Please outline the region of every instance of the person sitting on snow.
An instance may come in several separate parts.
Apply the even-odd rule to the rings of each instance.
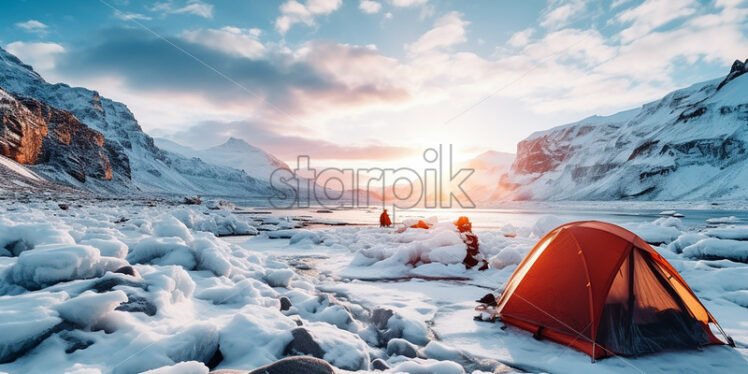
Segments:
[[[393,224],[392,223],[386,209],[385,208],[380,216],[380,227],[389,227]]]
[[[479,247],[478,238],[472,231],[472,225],[468,218],[462,215],[455,223],[463,241],[467,246],[467,252],[465,257],[462,262],[468,269],[480,264],[481,264],[478,270],[484,270],[488,269],[488,263],[486,260],[484,255],[480,252]]]

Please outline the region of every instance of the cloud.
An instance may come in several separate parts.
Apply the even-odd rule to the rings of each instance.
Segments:
[[[378,1],[365,0],[361,0],[359,4],[359,9],[363,12],[368,14],[372,14],[377,13],[380,11],[381,7],[381,3],[377,2]]]
[[[694,14],[698,5],[694,0],[648,0],[643,3],[633,8],[625,10],[616,16],[616,20],[621,23],[629,23],[632,25],[620,32],[621,40],[625,43],[629,42],[635,39],[648,34],[653,30],[668,23],[668,22]]]
[[[151,17],[143,14],[130,12],[123,12],[115,9],[114,13],[115,17],[125,21],[136,20],[143,20],[147,21],[152,19]]]
[[[451,12],[435,21],[434,27],[423,35],[415,42],[407,47],[413,53],[418,54],[428,52],[433,50],[452,46],[466,41],[465,33],[465,27],[470,23],[462,20],[462,15],[457,12]]]
[[[219,107],[228,112],[235,111],[249,115],[298,123],[305,122],[299,118],[335,112],[342,113],[370,106],[407,101],[410,95],[408,87],[390,79],[398,68],[397,61],[380,55],[372,48],[346,45],[330,42],[310,42],[293,51],[276,46],[262,50],[247,30],[225,28],[217,30],[201,29],[183,32],[180,36],[169,39],[217,71],[209,68],[146,32],[129,29],[115,29],[102,32],[98,43],[72,50],[60,61],[59,71],[72,78],[85,79],[96,76],[106,76],[119,79],[125,89],[174,97],[189,95],[191,101],[197,97],[206,105]]]
[[[535,29],[529,28],[522,31],[514,33],[511,38],[507,42],[507,44],[513,47],[521,47],[527,45],[529,41],[531,36],[535,33]]]
[[[410,7],[422,5],[426,4],[429,0],[390,0],[390,2],[393,6],[400,7]]]
[[[558,29],[566,26],[574,20],[582,17],[586,14],[587,0],[552,0],[544,12],[543,18],[541,19],[540,26],[549,29]]]
[[[229,55],[245,57],[251,59],[259,58],[265,54],[265,46],[257,39],[260,33],[260,29],[244,29],[227,26],[220,29],[200,29],[184,31],[181,36],[184,40],[223,52]]]
[[[748,10],[739,3],[723,0],[663,27],[656,27],[628,43],[592,27],[535,28],[518,31],[489,57],[454,47],[466,41],[467,22],[461,14],[452,12],[437,19],[432,28],[410,42],[406,55],[394,57],[372,47],[317,40],[291,45],[260,41],[260,31],[234,27],[189,29],[167,38],[249,90],[242,89],[149,33],[125,28],[103,30],[83,44],[55,56],[54,70],[77,83],[93,77],[115,81],[128,96],[114,96],[132,107],[147,130],[160,129],[189,144],[214,145],[233,135],[258,145],[273,144],[267,149],[287,159],[297,152],[311,153],[317,158],[361,158],[406,153],[404,144],[449,140],[470,142],[476,129],[485,132],[495,142],[513,143],[524,131],[599,112],[608,113],[642,104],[696,79],[677,80],[672,72],[696,61],[728,66],[736,58],[743,58],[748,46],[745,27]],[[490,105],[480,105],[450,126],[440,126],[445,120],[489,96]],[[546,118],[546,123],[528,125],[527,117],[516,113]],[[361,133],[376,139],[392,139],[393,146],[362,139]],[[312,16],[310,22],[315,23],[307,3],[297,3]],[[638,21],[632,18],[622,26],[626,29]],[[316,11],[332,8],[316,4]],[[361,139],[349,146],[350,139]]]
[[[41,42],[35,43],[28,43],[20,41],[10,43],[6,47],[7,50],[18,57],[27,64],[32,65],[37,71],[45,73],[51,72],[55,68],[57,59],[66,51],[64,47],[55,43],[45,43]]]
[[[151,11],[166,14],[190,14],[209,19],[213,19],[213,5],[211,4],[205,3],[199,0],[189,0],[186,2],[179,3],[175,0],[172,0],[164,2],[156,3],[151,9]]]
[[[42,34],[46,34],[46,31],[48,27],[47,25],[39,21],[32,19],[25,22],[20,22],[15,24],[16,27],[22,29],[27,32]]]
[[[288,0],[280,6],[281,15],[275,20],[275,28],[279,33],[284,34],[296,23],[302,23],[308,26],[315,26],[315,16],[329,14],[338,9],[342,4],[342,0],[308,0],[303,4],[295,0]]]

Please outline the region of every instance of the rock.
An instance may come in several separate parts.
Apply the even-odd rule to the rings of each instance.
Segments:
[[[330,364],[323,360],[315,358],[302,356],[303,357],[293,357],[285,358],[270,364],[251,371],[246,374],[297,374],[301,373],[306,374],[334,374],[335,370]]]
[[[230,211],[235,209],[236,205],[228,201],[224,200],[208,200],[205,205],[208,209],[215,210],[228,210]]]
[[[133,267],[129,265],[121,267],[114,271],[114,273],[118,273],[127,275],[132,276],[137,278],[141,278],[137,270]]]
[[[58,204],[58,206],[60,209],[65,211],[70,209],[70,205],[68,204],[60,203],[62,204]]]
[[[112,163],[109,156],[109,150],[105,148],[105,138],[101,133],[83,124],[70,112],[58,109],[31,98],[15,97],[0,89],[0,114],[0,154],[23,164],[48,166],[51,173],[62,171],[82,183],[89,177],[108,181],[112,179]]]
[[[8,343],[0,342],[0,364],[12,362],[27,353],[53,334],[57,332],[62,331],[67,328],[72,329],[68,322],[63,321],[58,324],[49,328],[40,331],[36,334],[17,341],[10,341],[13,343]]]
[[[222,362],[224,358],[220,350],[220,344],[219,344],[216,349],[215,353],[214,354],[211,358],[206,364],[207,367],[211,369],[215,368],[217,366]]]
[[[293,339],[286,347],[284,353],[287,355],[310,355],[317,358],[323,358],[325,353],[307,329],[303,328],[297,328],[292,331]]]
[[[157,312],[157,307],[146,298],[144,297],[133,295],[128,295],[128,301],[117,306],[115,310],[121,311],[132,312],[130,313],[140,312],[144,313],[149,316],[154,316]]]
[[[131,287],[135,287],[145,289],[146,285],[142,281],[138,280],[133,280],[126,278],[122,276],[113,276],[112,273],[104,276],[97,281],[92,285],[91,289],[99,293],[109,291],[114,287],[122,285]]]
[[[285,296],[283,296],[279,298],[280,304],[280,310],[283,311],[289,310],[291,308],[292,304],[289,298]]]
[[[387,323],[394,313],[391,309],[381,308],[375,308],[372,312],[370,320],[372,324],[381,330],[386,329]]]
[[[404,339],[398,338],[394,338],[387,343],[387,347],[386,351],[388,355],[399,355],[411,358],[414,358],[418,356],[417,347],[411,343]]]
[[[373,370],[380,371],[384,371],[390,369],[390,366],[383,360],[379,358],[377,358],[371,362],[371,366]]]
[[[311,357],[302,356],[296,357],[288,357],[250,371],[245,370],[227,369],[223,369],[209,372],[211,374],[301,374],[334,374],[335,370],[330,364],[323,360]]]
[[[185,197],[183,200],[183,204],[188,205],[201,205],[202,201],[200,197],[201,196],[194,196],[192,197]]]
[[[748,59],[744,62],[738,60],[734,61],[730,71],[725,79],[718,85],[717,90],[721,89],[721,88],[732,80],[745,73],[748,71]]]

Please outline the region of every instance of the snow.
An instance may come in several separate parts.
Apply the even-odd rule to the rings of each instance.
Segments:
[[[17,285],[32,290],[48,287],[59,282],[97,277],[102,275],[107,271],[112,271],[127,264],[126,262],[120,259],[111,257],[102,257],[96,248],[85,245],[52,244],[37,246],[32,250],[25,251],[18,256],[17,262],[7,270],[5,279],[8,284]]]
[[[289,216],[233,214],[231,210],[163,205],[154,207],[98,202],[60,212],[56,201],[39,200],[20,205],[0,200],[0,247],[6,251],[0,259],[0,372],[52,372],[133,373],[146,371],[207,373],[207,363],[219,349],[223,359],[215,369],[251,370],[287,356],[294,329],[304,328],[319,347],[321,357],[343,372],[372,370],[371,361],[379,358],[389,366],[388,372],[437,373],[510,372],[512,368],[532,372],[628,372],[633,366],[648,372],[707,371],[715,365],[738,372],[747,359],[748,329],[745,325],[748,285],[745,240],[736,240],[744,226],[734,223],[706,223],[706,218],[690,210],[684,218],[651,214],[620,222],[637,234],[666,243],[655,248],[677,269],[708,309],[738,343],[737,349],[722,346],[706,347],[700,352],[667,352],[624,361],[613,358],[591,364],[588,356],[549,341],[537,341],[523,330],[473,320],[475,301],[487,293],[499,291],[537,240],[555,226],[569,221],[561,215],[536,215],[475,229],[482,251],[492,267],[485,271],[467,269],[460,263],[466,248],[450,219],[431,218],[434,228],[400,230],[370,226],[339,226],[321,229],[283,228],[291,234],[287,239],[272,239],[267,235],[218,237],[224,228],[211,224],[223,219],[251,227],[287,225],[295,220]],[[126,265],[134,267],[135,276],[113,272]],[[374,322],[375,310],[389,310],[388,318]],[[290,308],[280,311],[281,296],[290,300]],[[715,211],[711,218],[726,216]]]
[[[28,169],[22,165],[0,154],[0,165],[1,165],[8,169],[25,178],[32,179],[30,180],[38,181],[43,180],[39,176]],[[0,93],[4,92],[0,90]]]
[[[745,125],[745,106],[748,102],[748,73],[737,77],[718,90],[721,79],[706,81],[669,93],[660,99],[636,108],[608,116],[594,116],[572,123],[532,134],[518,144],[517,160],[502,181],[503,190],[497,190],[498,198],[506,200],[638,200],[676,201],[701,200],[730,202],[748,199],[746,158],[742,150],[748,142],[748,129]],[[669,208],[662,213],[671,216],[681,216],[676,210]]]
[[[460,374],[465,373],[464,369],[457,363],[448,361],[441,361],[426,359],[415,359],[415,360],[403,362],[395,366],[390,370],[393,372],[404,372],[414,374]]]
[[[56,108],[73,113],[83,124],[102,133],[119,157],[129,160],[129,176],[117,167],[113,167],[112,181],[103,182],[89,177],[85,183],[80,183],[66,173],[39,166],[23,167],[5,158],[0,158],[0,165],[30,180],[37,181],[44,179],[100,193],[133,194],[161,193],[256,197],[270,196],[272,192],[267,182],[251,176],[241,169],[244,165],[236,164],[224,166],[160,149],[154,143],[154,139],[144,132],[133,114],[125,104],[100,96],[98,92],[81,87],[72,87],[64,83],[50,84],[30,67],[0,47],[0,87],[16,96],[30,97]],[[238,161],[249,154],[229,152],[220,156],[229,156]],[[271,167],[268,160],[257,158],[257,166]]]
[[[93,326],[100,321],[122,303],[128,300],[127,294],[120,290],[109,292],[99,294],[89,290],[78,296],[65,302],[60,304],[55,307],[61,318],[78,326],[87,327]]]
[[[735,216],[727,216],[729,217],[724,217],[710,218],[705,221],[708,223],[714,224],[727,223],[735,223],[740,222],[739,218]]]
[[[149,370],[142,373],[144,374],[207,374],[210,370],[203,363],[194,361],[190,361],[186,362],[181,362],[175,365],[162,367],[157,369]]]
[[[696,258],[720,258],[743,262],[748,262],[748,242],[744,241],[728,240],[722,240],[714,238],[709,238],[700,240],[693,244],[683,248],[683,255]]]

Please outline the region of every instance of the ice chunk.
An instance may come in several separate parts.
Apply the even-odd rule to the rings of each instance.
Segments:
[[[366,343],[356,334],[343,330],[339,329],[332,325],[322,322],[313,322],[305,325],[313,335],[325,353],[323,359],[335,366],[345,370],[368,370],[370,359]]]
[[[141,374],[207,374],[210,369],[201,362],[193,361],[186,361],[171,366],[167,366],[159,368],[146,371]]]
[[[537,237],[542,237],[557,227],[562,225],[565,222],[556,216],[550,215],[544,215],[538,218],[532,229],[532,233]]]
[[[13,296],[0,296],[0,363],[12,361],[35,346],[52,333],[62,321],[57,312],[50,307],[66,300],[68,295],[63,292],[52,293],[46,292],[39,292]]]
[[[706,219],[706,222],[712,224],[731,223],[735,223],[740,222],[739,218],[735,216],[729,216],[727,217],[722,217],[712,218]]]
[[[465,373],[464,369],[457,363],[450,361],[439,361],[428,359],[414,359],[400,363],[391,368],[391,372],[404,372],[414,374],[461,374]]]
[[[462,359],[463,355],[460,351],[443,344],[437,341],[430,341],[426,346],[422,352],[429,358],[446,361],[456,361]]]
[[[313,244],[318,245],[322,242],[322,238],[320,234],[316,231],[304,230],[296,230],[292,237],[291,236],[289,244],[294,245],[302,243],[309,243]]]
[[[127,294],[120,290],[103,293],[96,293],[91,291],[87,291],[80,295],[54,307],[63,319],[81,327],[91,327],[122,303],[128,300]]]
[[[104,256],[120,258],[124,259],[128,252],[128,246],[120,240],[112,238],[108,239],[97,239],[90,239],[81,241],[80,244],[84,244],[92,246],[99,249],[101,255]]]
[[[296,328],[296,324],[278,311],[249,304],[237,312],[231,321],[220,332],[220,346],[224,359],[223,364],[227,367],[244,367],[249,368],[258,367],[275,361],[282,357],[284,349],[292,339],[291,330]]]
[[[59,227],[49,223],[27,223],[17,224],[4,218],[0,218],[0,254],[4,249],[8,252],[6,255],[18,256],[22,252],[43,244],[75,244],[75,240],[64,227]]]
[[[703,239],[683,249],[683,255],[691,257],[710,259],[728,259],[741,262],[748,262],[748,242],[723,239],[710,238]]]
[[[179,237],[148,237],[137,243],[131,250],[127,258],[130,263],[148,263],[158,265],[178,265],[190,270],[195,268],[197,263],[193,249],[186,245],[183,239]]]
[[[706,235],[722,239],[744,240],[748,240],[748,225],[738,225],[740,226],[719,227],[705,230],[704,232]]]
[[[172,216],[167,216],[162,219],[153,223],[153,234],[158,237],[177,237],[187,241],[192,241],[192,236],[189,230],[184,223]]]
[[[291,269],[277,269],[279,270],[272,269],[268,269],[265,275],[265,279],[270,287],[288,287],[291,279],[293,277],[294,273]]]
[[[59,282],[77,279],[86,279],[101,276],[107,271],[113,271],[128,263],[118,258],[100,256],[99,250],[91,246],[81,245],[56,244],[38,246],[33,250],[24,252],[18,257],[18,261],[6,273],[6,280],[10,283],[16,284],[31,290],[43,288]]]

